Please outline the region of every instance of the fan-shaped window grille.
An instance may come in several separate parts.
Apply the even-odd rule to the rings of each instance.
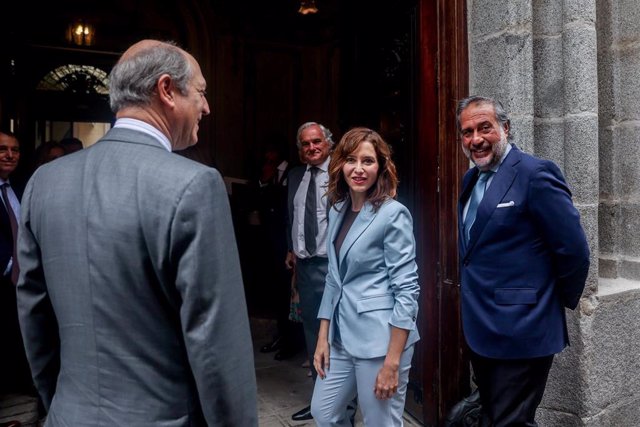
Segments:
[[[108,78],[107,73],[100,69],[92,66],[68,64],[57,68],[47,74],[39,83],[37,87],[37,90],[70,92],[76,94],[91,94],[108,95]]]

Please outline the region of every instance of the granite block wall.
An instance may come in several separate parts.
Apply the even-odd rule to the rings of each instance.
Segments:
[[[491,96],[501,100],[512,115],[517,144],[524,150],[557,163],[563,171],[571,188],[592,252],[592,264],[586,289],[578,310],[567,313],[572,345],[556,358],[538,415],[540,426],[640,426],[640,235],[640,1],[631,0],[467,0],[470,72],[470,93]]]

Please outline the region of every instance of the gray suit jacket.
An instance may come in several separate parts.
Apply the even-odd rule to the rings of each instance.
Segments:
[[[19,316],[33,377],[49,413],[46,426],[251,426],[257,424],[256,389],[251,340],[243,288],[227,195],[219,172],[165,150],[155,139],[136,131],[115,128],[91,148],[66,156],[39,168],[29,182],[23,198],[19,251],[21,275],[18,287]]]

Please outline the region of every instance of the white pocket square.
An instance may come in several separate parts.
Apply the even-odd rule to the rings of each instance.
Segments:
[[[498,208],[502,208],[511,207],[515,206],[515,202],[514,201],[510,201],[508,202],[500,203],[495,207]]]

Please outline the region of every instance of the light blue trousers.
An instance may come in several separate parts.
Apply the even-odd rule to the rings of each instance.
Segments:
[[[363,416],[365,427],[394,427],[403,425],[403,414],[409,374],[414,347],[410,347],[403,352],[400,362],[398,391],[389,400],[380,400],[375,397],[374,390],[377,375],[383,364],[385,358],[363,359],[353,357],[340,347],[332,346],[330,352],[330,369],[325,371],[326,375],[325,379],[317,378],[315,384],[311,405],[311,411],[317,426],[322,427],[350,427],[349,417],[345,414],[347,406],[357,395],[359,406]]]

